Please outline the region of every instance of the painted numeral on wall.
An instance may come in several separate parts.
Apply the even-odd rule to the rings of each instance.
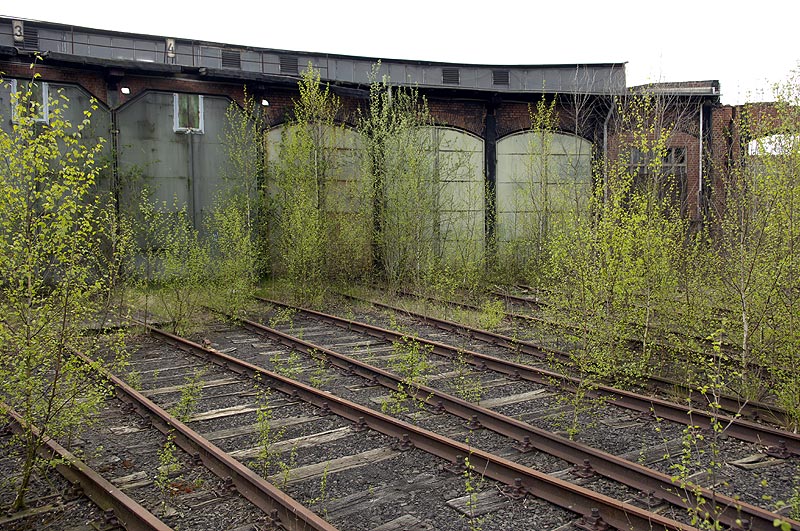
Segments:
[[[13,34],[14,42],[24,42],[24,26],[22,21],[16,20],[12,21]]]

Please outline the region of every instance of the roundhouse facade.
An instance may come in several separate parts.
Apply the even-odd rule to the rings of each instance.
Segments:
[[[461,157],[467,168],[445,178],[442,189],[449,199],[439,227],[451,247],[484,246],[488,237],[502,245],[513,240],[534,221],[538,193],[546,193],[565,209],[583,207],[591,191],[594,160],[614,147],[619,132],[609,120],[614,98],[637,91],[626,88],[624,64],[514,65],[476,65],[372,58],[235,46],[227,44],[98,30],[43,22],[0,18],[0,69],[6,82],[0,89],[0,112],[4,129],[12,125],[10,91],[37,73],[45,95],[60,90],[70,101],[75,120],[93,97],[99,105],[93,116],[94,135],[107,138],[108,182],[139,178],[151,184],[157,199],[186,205],[198,228],[223,182],[227,157],[221,138],[228,103],[242,101],[245,91],[266,106],[271,140],[277,140],[298,95],[297,84],[306,65],[311,64],[344,104],[339,120],[353,126],[353,112],[368,100],[370,80],[387,75],[393,84],[413,85],[424,95],[437,125],[434,134],[443,139],[441,157]],[[652,87],[675,109],[680,109],[680,126],[669,142],[670,162],[684,178],[680,199],[686,216],[699,221],[717,183],[712,162],[724,135],[726,110],[720,106],[718,82],[663,83]],[[556,175],[544,181],[525,162],[537,148],[536,132],[531,128],[530,108],[543,98],[555,98],[559,122],[546,156]]]

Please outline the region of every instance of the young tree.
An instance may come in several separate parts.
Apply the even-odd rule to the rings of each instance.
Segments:
[[[36,76],[12,95],[13,123],[10,131],[0,129],[0,296],[0,397],[21,415],[28,425],[39,427],[38,436],[28,429],[21,435],[22,463],[13,511],[23,507],[38,449],[46,437],[59,438],[73,435],[89,421],[104,399],[106,388],[88,374],[92,370],[72,356],[73,348],[91,354],[99,348],[97,341],[84,334],[84,327],[97,319],[112,290],[118,262],[106,254],[115,238],[113,205],[98,192],[97,185],[100,169],[97,160],[104,141],[95,143],[81,137],[89,126],[94,107],[83,111],[83,119],[75,125],[66,119],[67,99],[59,93],[50,99],[47,117],[43,116],[41,103],[35,100],[33,91],[39,80]]]
[[[242,106],[232,101],[226,112],[225,123],[221,139],[228,158],[228,164],[223,167],[223,176],[227,187],[218,199],[216,209],[232,207],[242,215],[243,231],[248,234],[253,245],[245,259],[252,260],[256,270],[266,271],[268,255],[265,250],[268,244],[267,223],[260,223],[264,216],[263,186],[266,178],[266,161],[265,144],[269,128],[263,108],[245,89]],[[238,215],[232,212],[228,215]]]
[[[204,220],[209,254],[208,285],[209,304],[229,314],[238,315],[244,310],[254,289],[259,272],[266,271],[269,260],[268,251],[269,235],[268,224],[261,221],[267,219],[263,188],[266,177],[266,156],[265,147],[268,136],[268,124],[263,108],[245,89],[241,107],[236,101],[230,103],[226,112],[224,128],[221,138],[228,160],[222,169],[225,187],[218,193],[209,216]]]
[[[171,321],[173,333],[186,332],[208,293],[210,257],[208,244],[202,240],[187,214],[185,205],[179,205],[176,200],[170,209],[165,202],[159,203],[151,199],[147,189],[141,192],[137,233],[142,247],[143,273],[140,278],[145,294],[145,312],[149,312],[149,300],[152,293],[159,306],[155,313],[165,316]]]
[[[277,266],[278,272],[302,299],[314,299],[320,294],[326,271],[326,255],[331,237],[326,213],[327,189],[332,172],[337,168],[336,135],[341,133],[334,121],[341,107],[339,99],[320,83],[320,73],[309,64],[299,84],[300,98],[295,102],[294,116],[283,130],[276,161],[270,167],[270,192],[273,212],[276,220]]]
[[[258,256],[253,236],[249,229],[248,209],[246,203],[239,202],[234,198],[226,200],[221,199],[216,202],[207,221],[209,240],[210,303],[216,308],[234,316],[242,314],[249,302],[256,283],[256,275]]]
[[[738,125],[742,139],[752,139],[741,158],[734,161],[725,178],[725,207],[716,217],[718,233],[716,237],[717,260],[720,265],[717,276],[721,281],[718,297],[719,305],[733,311],[724,316],[723,325],[728,341],[736,346],[736,352],[730,353],[740,375],[736,388],[746,398],[759,398],[768,391],[765,381],[772,377],[772,388],[778,399],[794,417],[795,426],[800,420],[800,398],[795,368],[798,360],[797,316],[800,305],[798,240],[800,212],[800,114],[797,110],[800,92],[797,77],[777,87],[773,114],[765,114],[756,106],[747,106]]]
[[[571,213],[575,218],[568,223],[573,229],[559,232],[551,247],[554,280],[560,279],[554,307],[556,312],[564,312],[579,330],[574,336],[573,362],[588,379],[628,379],[642,374],[653,351],[654,316],[664,311],[674,297],[677,279],[673,269],[674,257],[684,240],[686,224],[668,191],[673,184],[674,175],[664,172],[662,166],[675,124],[665,112],[664,102],[656,95],[640,94],[616,101],[615,141],[608,157],[597,166],[595,189],[588,210],[577,209]],[[632,339],[639,343],[638,353],[631,352],[629,344]]]
[[[557,221],[552,218],[564,207],[558,203],[558,198],[552,196],[553,185],[558,186],[560,179],[566,177],[557,174],[564,169],[556,166],[553,149],[559,122],[559,116],[556,110],[556,97],[549,100],[542,98],[534,105],[528,106],[531,125],[527,135],[527,155],[524,166],[525,170],[518,178],[519,193],[514,196],[515,225],[513,238],[503,246],[499,263],[504,264],[505,274],[515,280],[523,279],[535,286],[548,284],[550,280],[545,278],[549,263],[551,242]]]
[[[375,80],[371,83],[369,107],[359,116],[359,127],[364,145],[362,166],[366,182],[370,183],[373,224],[373,268],[393,288],[404,284],[420,287],[433,271],[440,272],[440,200],[439,196],[440,178],[437,157],[439,149],[433,129],[434,123],[425,99],[421,97],[416,89],[392,85],[387,77],[379,81]]]

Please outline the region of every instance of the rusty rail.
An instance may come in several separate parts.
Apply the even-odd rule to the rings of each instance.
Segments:
[[[253,377],[269,378],[273,388],[345,418],[361,426],[365,425],[381,433],[399,439],[401,449],[415,447],[456,464],[461,463],[468,456],[471,465],[487,477],[510,486],[514,495],[523,496],[529,494],[582,515],[587,519],[593,519],[598,513],[603,522],[620,529],[643,531],[662,529],[673,531],[695,531],[693,527],[578,486],[431,432],[270,371],[263,368],[208,348],[165,331],[148,327],[151,333],[187,352],[192,353],[235,372]]]
[[[737,418],[721,415],[716,416],[709,412],[673,403],[669,401],[599,384],[597,387],[586,391],[588,396],[608,398],[615,405],[686,425],[690,424],[705,429],[712,429],[718,422],[723,425],[728,436],[752,443],[773,447],[777,451],[786,451],[800,456],[800,434],[793,433]],[[476,366],[551,387],[556,383],[566,390],[574,390],[581,384],[579,379],[543,369],[511,361],[504,360],[474,351],[459,349],[449,345],[350,320],[343,319],[313,310],[303,309],[307,314],[316,316],[319,320],[358,331],[376,338],[397,340],[407,338],[432,347],[433,353],[451,358],[459,355],[466,355],[469,362]],[[257,297],[257,299],[274,305],[293,308],[295,307],[276,301]]]
[[[40,456],[48,460],[57,457],[62,461],[55,467],[61,475],[73,484],[78,485],[86,495],[90,499],[104,511],[112,511],[120,525],[129,531],[172,531],[172,528],[167,525],[91,468],[76,457],[57,442],[47,437],[39,451]],[[39,433],[38,427],[27,425],[22,417],[4,403],[0,402],[0,410],[11,419],[11,429],[19,433],[29,430],[37,437]]]
[[[230,479],[239,493],[271,517],[273,521],[292,531],[337,531],[337,529],[314,513],[190,428],[119,378],[103,368],[97,368],[99,374],[113,384],[119,398],[133,407],[141,414],[152,420],[155,427],[166,434],[173,434],[175,443],[219,477],[225,480]],[[88,363],[93,363],[91,359],[82,354],[75,354]],[[150,330],[157,330],[147,325],[143,325]]]
[[[572,364],[568,352],[532,343],[528,341],[515,339],[501,334],[442,319],[371,300],[364,300],[375,306],[401,312],[424,321],[444,330],[468,335],[472,338],[546,360],[548,355],[552,355],[568,364]],[[789,424],[789,414],[783,409],[766,403],[749,400],[744,402],[733,396],[719,395],[716,399],[722,410],[734,415],[741,415],[755,419],[760,418],[775,424],[784,425]],[[678,390],[690,399],[695,392],[684,383],[653,375],[647,378],[651,388],[666,392]],[[540,321],[538,318],[506,312],[506,314],[516,318]],[[465,304],[445,301],[449,304],[456,304],[473,309],[478,308]],[[347,294],[346,296],[355,300],[362,300]]]
[[[750,520],[752,531],[774,531],[773,521],[779,516],[767,510],[691,484],[682,487],[667,475],[581,443],[560,436],[425,385],[419,385],[412,388],[404,387],[405,391],[433,406],[435,411],[444,411],[516,440],[518,448],[539,450],[577,465],[589,464],[594,472],[626,485],[643,493],[685,509],[696,509],[700,498],[714,506],[709,510],[719,522],[731,527],[739,526],[742,519]],[[403,383],[402,378],[395,374],[319,345],[295,337],[251,320],[238,318],[244,327],[289,347],[315,357],[322,356],[330,363],[393,390]],[[792,522],[796,527],[800,529],[800,522]]]

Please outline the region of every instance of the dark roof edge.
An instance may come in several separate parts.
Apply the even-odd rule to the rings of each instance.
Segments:
[[[141,75],[190,75],[196,78],[232,83],[236,81],[268,83],[274,85],[295,88],[301,75],[279,75],[218,68],[167,64],[144,62],[121,59],[113,59],[95,58],[51,51],[41,53],[43,66],[52,63],[76,67],[90,67],[100,69],[118,69]],[[414,86],[427,93],[449,93],[454,91],[459,94],[480,94],[482,98],[489,94],[516,95],[527,94],[531,96],[546,94],[574,94],[569,91],[530,90],[524,92],[494,88],[486,89],[471,87],[458,88],[435,85],[407,85]],[[329,80],[325,82],[332,87],[344,89],[343,93],[353,90],[357,91],[368,90],[367,83]],[[15,47],[0,46],[0,57],[32,57],[36,52],[20,51]],[[581,91],[580,94],[596,96],[607,96],[619,95],[623,93],[610,91]],[[396,85],[403,85],[400,83],[392,83]]]
[[[633,93],[642,92],[649,92],[672,95],[698,95],[715,96],[719,97],[721,94],[719,80],[695,80],[691,81],[667,82],[656,82],[628,87],[628,91]]]
[[[521,64],[496,64],[462,63],[420,60],[409,60],[397,58],[384,58],[308,51],[279,49],[240,45],[173,36],[125,32],[114,30],[109,30],[69,24],[57,23],[4,15],[0,15],[0,20],[17,20],[55,29],[79,30],[132,38],[158,39],[173,38],[202,45],[207,45],[234,49],[291,54],[295,54],[333,58],[362,60],[376,62],[381,61],[423,65],[436,65],[482,67],[491,68],[581,68],[593,67],[598,68],[624,68],[627,62],[594,63]]]

